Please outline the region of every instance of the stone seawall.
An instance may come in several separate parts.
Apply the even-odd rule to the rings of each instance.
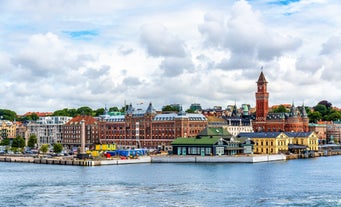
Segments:
[[[247,156],[249,155],[241,156],[175,156],[153,156],[151,160],[152,163],[255,163],[262,162],[279,161],[286,160],[286,156],[281,154],[277,155],[253,155]]]
[[[39,158],[27,157],[7,156],[0,156],[0,162],[20,162],[24,163],[45,164],[65,165],[84,166],[90,166],[111,165],[132,164],[147,163],[151,163],[151,157],[140,157],[137,159],[130,159],[122,160],[118,159],[98,160],[89,160],[69,159],[47,158]]]

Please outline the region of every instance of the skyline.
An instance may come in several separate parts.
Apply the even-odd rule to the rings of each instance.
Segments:
[[[65,108],[76,108],[88,106],[94,109],[110,106],[123,106],[125,102],[134,104],[152,102],[155,109],[175,102],[187,109],[191,103],[200,103],[203,108],[208,108],[218,105],[223,106],[246,103],[255,106],[256,81],[262,68],[268,82],[269,105],[292,103],[298,105],[315,106],[320,100],[327,100],[335,106],[341,107],[341,83],[337,82],[341,75],[341,32],[340,3],[336,1],[320,0],[309,1],[299,0],[280,1],[270,0],[262,1],[258,0],[222,1],[207,2],[203,1],[131,1],[127,2],[103,0],[99,1],[92,0],[54,1],[33,0],[13,1],[5,0],[0,3],[1,20],[0,29],[0,80],[2,84],[0,91],[0,108],[10,109],[20,114],[30,111],[53,111]]]

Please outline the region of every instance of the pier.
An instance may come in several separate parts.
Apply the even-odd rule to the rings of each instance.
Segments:
[[[117,158],[103,159],[95,160],[97,159],[88,159],[66,158],[59,157],[55,158],[40,158],[34,157],[20,156],[10,155],[12,156],[4,155],[0,155],[0,162],[17,162],[22,163],[45,164],[63,165],[84,166],[93,166],[116,165],[130,164],[153,163],[258,163],[263,162],[282,161],[295,159],[314,158],[312,157],[328,156],[341,155],[341,152],[325,153],[320,152],[316,152],[313,156],[308,156],[296,154],[286,155],[282,154],[268,155],[263,154],[251,155],[241,155],[229,156],[225,155],[221,156],[189,156],[167,155],[145,156],[138,157],[137,159],[121,159]]]

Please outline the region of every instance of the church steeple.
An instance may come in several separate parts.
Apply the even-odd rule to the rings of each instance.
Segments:
[[[269,94],[267,91],[267,82],[265,77],[263,73],[263,71],[261,71],[261,72],[258,79],[257,84],[256,100],[256,120],[261,121],[265,121],[268,113],[268,102]]]
[[[268,83],[263,73],[263,71],[261,71],[261,72],[258,79],[257,84],[258,88],[258,92],[267,92],[267,83]]]

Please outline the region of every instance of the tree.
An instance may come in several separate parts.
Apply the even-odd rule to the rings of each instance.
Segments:
[[[84,106],[77,109],[77,114],[79,115],[83,115],[92,116],[93,111],[90,107]]]
[[[31,134],[33,135],[30,135],[28,142],[28,147],[32,148],[36,148],[35,147],[37,143],[37,138],[35,134]]]
[[[35,121],[39,119],[39,117],[36,113],[32,113],[30,116],[32,121],[33,119]]]
[[[55,143],[53,146],[53,151],[58,154],[62,152],[63,148],[63,147],[61,143]]]
[[[16,112],[6,109],[0,109],[0,119],[4,120],[8,120],[13,121],[15,120],[17,116]]]
[[[167,105],[163,107],[162,110],[163,111],[172,111],[179,112],[180,110],[181,109],[177,106]]]
[[[280,106],[274,109],[273,112],[276,113],[287,113],[288,111],[285,107],[284,105],[280,105]]]
[[[310,122],[317,123],[317,121],[321,120],[322,118],[322,116],[320,112],[319,111],[316,111],[308,113],[308,117],[310,121]]]
[[[48,144],[44,144],[40,147],[40,151],[43,152],[44,155],[48,150],[49,148],[49,145]]]
[[[100,108],[94,111],[95,112],[95,116],[99,116],[104,114],[105,109],[104,108]]]
[[[14,148],[21,148],[25,147],[25,141],[21,136],[17,136],[17,137],[13,139],[12,146]]]
[[[3,138],[5,139],[1,140],[0,145],[5,146],[9,146],[10,144],[10,139],[8,138]]]
[[[341,112],[339,111],[333,110],[327,115],[326,116],[326,120],[331,121],[341,120]]]
[[[118,107],[113,107],[109,108],[109,110],[110,112],[119,111]]]
[[[326,100],[323,100],[318,103],[319,106],[319,104],[322,105],[326,106],[327,109],[330,109],[332,107],[332,103],[331,103]]]
[[[195,113],[194,110],[190,109],[188,109],[187,108],[186,113]]]
[[[69,116],[69,113],[67,108],[63,108],[65,109],[54,111],[56,112],[53,112],[52,116]]]
[[[326,115],[327,115],[328,111],[327,107],[325,105],[319,104],[314,107],[314,111],[316,111],[320,113],[322,117]]]

